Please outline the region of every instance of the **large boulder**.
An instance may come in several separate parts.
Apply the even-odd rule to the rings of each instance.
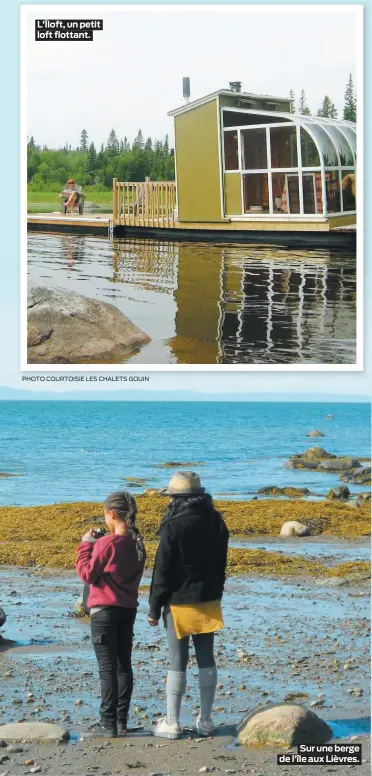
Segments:
[[[28,326],[28,363],[69,363],[73,364],[84,363],[120,362],[124,357],[150,341],[149,337],[135,325],[113,305],[94,300],[65,289],[34,285],[29,290],[27,306]]]
[[[332,454],[327,452],[324,448],[318,447],[313,447],[306,450],[303,454],[303,458],[312,460],[327,459],[335,458],[336,456]]]
[[[329,490],[326,497],[330,500],[339,500],[344,501],[350,498],[350,489],[346,486],[339,486]]]
[[[38,722],[23,722],[21,723],[13,723],[0,725],[0,737],[7,742],[15,742],[20,741],[33,742],[56,741],[65,741],[69,740],[70,734],[65,728],[57,724]]]
[[[238,739],[241,744],[247,747],[262,747],[262,746],[291,748],[301,744],[318,745],[326,743],[333,735],[332,730],[326,722],[321,719],[312,711],[300,705],[293,703],[285,703],[278,705],[269,704],[258,708],[244,718],[238,727]]]
[[[294,456],[284,463],[283,468],[288,469],[306,469],[310,470],[312,469],[316,470],[319,464],[319,459],[313,460],[307,459],[301,456]]]
[[[318,467],[320,471],[328,471],[335,472],[352,470],[360,466],[360,462],[358,460],[346,457],[342,457],[331,460],[322,461]]]
[[[0,627],[1,627],[5,624],[6,620],[6,615],[4,610],[0,607]]]
[[[371,482],[371,464],[356,467],[354,470],[344,470],[340,476],[341,480],[357,484],[366,484]]]
[[[295,536],[306,536],[311,535],[311,530],[310,526],[301,523],[297,521],[287,521],[282,527],[280,532],[280,536],[284,537]]]

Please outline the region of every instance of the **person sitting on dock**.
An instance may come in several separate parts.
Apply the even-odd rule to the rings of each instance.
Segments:
[[[71,215],[75,214],[74,213],[75,207],[79,202],[82,195],[79,187],[75,183],[74,179],[70,178],[67,182],[66,188],[63,190],[59,196],[63,198],[64,211],[65,215],[67,212],[67,208],[71,206]]]

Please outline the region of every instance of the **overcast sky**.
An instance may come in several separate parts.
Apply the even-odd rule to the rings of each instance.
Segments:
[[[298,98],[301,89],[305,88],[310,108],[315,114],[325,94],[329,95],[338,109],[342,112],[345,87],[350,71],[356,79],[356,8],[334,5],[329,11],[317,5],[311,9],[299,6],[267,7],[219,6],[199,7],[161,6],[157,7],[79,6],[39,6],[39,11],[27,11],[26,35],[28,40],[26,61],[27,75],[27,132],[38,144],[61,148],[66,142],[76,147],[79,143],[83,127],[97,146],[106,141],[112,127],[120,138],[126,136],[131,142],[140,126],[145,136],[161,138],[167,133],[173,136],[173,120],[166,115],[168,111],[182,104],[182,76],[191,77],[191,100],[221,88],[227,88],[231,80],[241,80],[245,91],[287,96],[292,88]],[[34,42],[34,18],[103,19],[104,30],[95,32],[93,42]]]

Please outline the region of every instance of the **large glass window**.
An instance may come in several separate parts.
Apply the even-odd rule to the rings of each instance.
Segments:
[[[321,172],[312,172],[310,173],[303,173],[303,198],[304,214],[320,214],[323,212],[322,197],[322,193]]]
[[[239,170],[238,149],[238,135],[236,130],[231,132],[224,132],[224,148],[225,166],[225,170]]]
[[[267,158],[266,128],[256,128],[254,129],[242,130],[241,134],[242,156],[242,166],[244,170],[265,169],[268,167]]]
[[[274,168],[298,167],[297,149],[296,127],[292,125],[287,127],[278,127],[270,129],[271,157],[271,167]]]
[[[326,199],[327,205],[327,213],[337,213],[341,211],[340,190],[339,171],[326,171],[325,174]]]
[[[297,215],[312,216],[356,211],[355,174],[355,157],[356,133],[352,124],[318,117],[295,116],[284,125],[278,117],[276,126],[268,122],[269,116],[253,112],[245,115],[242,110],[239,114],[242,123],[240,127],[231,127],[223,133],[225,171],[242,171],[243,209],[239,206],[237,214],[271,214],[276,216]],[[249,125],[249,117],[261,122],[265,126]],[[236,176],[236,196],[238,201],[240,176]]]
[[[342,180],[342,191],[343,211],[351,211],[356,210],[356,180],[355,173],[350,170],[342,170],[341,174]]]
[[[300,213],[299,188],[299,178],[297,173],[272,173],[273,210],[276,213],[293,214]]]
[[[269,213],[268,175],[265,173],[253,173],[243,175],[244,212],[251,215],[265,213]]]
[[[320,167],[321,162],[320,161],[319,153],[314,141],[307,131],[301,127],[300,131],[301,147],[302,167]]]

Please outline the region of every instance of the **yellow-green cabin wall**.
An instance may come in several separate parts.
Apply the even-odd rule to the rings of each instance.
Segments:
[[[175,117],[176,174],[178,203],[178,219],[188,221],[221,221],[221,191],[219,153],[217,101],[213,100]]]
[[[240,173],[225,173],[224,176],[225,200],[225,214],[234,216],[242,214],[241,185],[241,177]]]

